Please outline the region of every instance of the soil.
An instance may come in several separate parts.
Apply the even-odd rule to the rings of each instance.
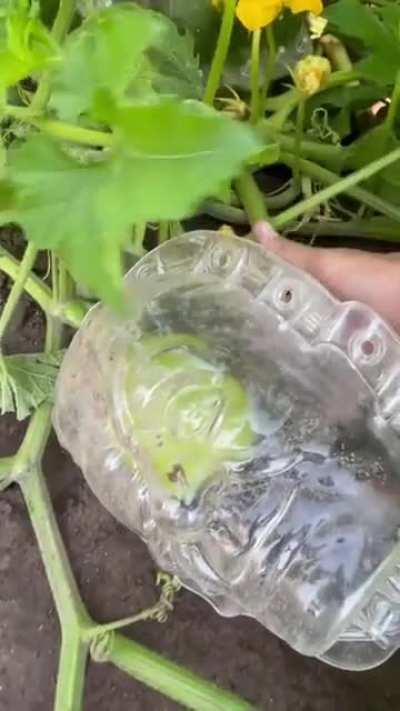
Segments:
[[[399,654],[377,670],[360,674],[342,672],[297,654],[255,622],[244,618],[226,620],[220,617],[204,601],[184,590],[179,596],[175,611],[167,623],[160,627],[157,623],[144,623],[126,630],[133,638],[213,681],[240,694],[261,709],[282,711],[398,711],[400,704]],[[30,523],[18,488],[13,486],[0,496],[0,711],[48,711],[52,710],[60,636],[57,618]],[[92,616],[101,622],[117,619],[152,604],[157,596],[154,584],[155,568],[145,546],[135,535],[118,524],[100,504],[86,486],[80,473],[53,437],[45,458],[45,469],[59,523],[83,597]],[[181,708],[107,665],[91,664],[88,668],[84,711],[171,711]],[[10,350],[32,351],[40,349],[43,333],[43,320],[27,298],[10,334],[8,345]],[[0,419],[0,457],[14,453],[23,434],[24,424],[16,423],[11,416]],[[4,297],[7,286],[3,279],[0,296]]]

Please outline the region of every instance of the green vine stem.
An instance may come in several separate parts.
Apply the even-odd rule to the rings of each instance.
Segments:
[[[72,22],[75,11],[76,4],[76,0],[60,0],[58,12],[54,21],[52,29],[52,37],[58,42],[62,42],[67,33]]]
[[[79,628],[74,627],[67,629],[65,625],[62,631],[61,648],[58,669],[56,695],[54,707],[54,711],[80,711],[82,707],[87,663],[89,654],[89,645],[81,639]]]
[[[58,10],[51,32],[54,39],[57,43],[61,43],[67,33],[73,18],[76,4],[75,0],[60,0]],[[46,72],[42,77],[36,92],[29,107],[32,113],[40,114],[46,106],[50,97],[50,73]]]
[[[257,123],[260,117],[261,102],[260,85],[260,58],[261,30],[259,29],[252,32],[251,55],[251,98],[250,121],[253,123]]]
[[[25,282],[25,290],[39,305],[42,309],[46,311],[50,308],[52,296],[51,291],[36,274],[30,273]],[[12,279],[17,280],[18,274],[20,267],[20,262],[11,255],[4,247],[0,247],[0,270]]]
[[[276,46],[273,24],[269,24],[266,29],[267,49],[268,50],[265,74],[263,93],[263,111],[265,111],[267,107],[267,101],[271,84],[273,77],[277,51]]]
[[[338,38],[331,34],[326,34],[321,37],[319,41],[332,65],[333,69],[351,72],[353,69],[353,65],[346,48],[342,42]]]
[[[302,142],[303,138],[305,121],[306,103],[306,99],[304,95],[302,95],[297,108],[296,123],[295,146],[295,152],[296,160],[294,170],[294,179],[297,184],[300,180],[301,172],[301,166],[300,162],[302,153]]]
[[[83,629],[90,625],[91,621],[82,603],[59,530],[41,469],[37,466],[27,471],[18,480],[24,496],[32,522],[44,563],[57,610],[66,627],[72,629],[77,626]]]
[[[68,141],[95,147],[112,147],[114,143],[114,136],[110,133],[82,128],[82,127],[60,121],[41,119],[36,116],[32,111],[32,105],[29,107],[22,107],[10,105],[6,105],[4,109],[5,115],[34,126],[46,134],[64,141]]]
[[[37,256],[38,251],[32,243],[28,243],[24,256],[21,262],[12,288],[8,296],[7,300],[0,317],[0,346],[7,328],[24,289],[26,281],[31,271]]]
[[[161,665],[159,655],[118,634],[114,634],[111,639],[107,655],[107,659],[120,669],[159,692],[164,694],[186,707],[195,711],[255,711],[254,707],[230,693],[220,690],[210,682],[200,681],[196,675],[168,660],[163,660]]]
[[[301,223],[289,230],[293,235],[298,234],[316,237],[321,236],[330,237],[328,236],[337,237],[338,236],[363,238],[377,240],[377,239],[400,244],[400,225],[393,222],[381,220],[374,222],[374,218],[363,220],[350,220],[346,222],[338,221],[328,221]]]
[[[81,629],[85,629],[90,623],[90,619],[82,603],[58,527],[40,466],[36,466],[18,479],[26,502],[40,550],[62,627],[62,645],[57,682],[55,711],[79,711],[82,704],[84,677],[88,644],[81,641]]]
[[[250,224],[254,225],[257,221],[269,220],[264,196],[250,171],[244,171],[240,177],[235,182],[235,189],[249,218]]]
[[[346,193],[363,204],[367,205],[383,215],[388,217],[395,221],[400,222],[400,208],[388,202],[371,192],[363,188],[358,187],[357,183],[365,180],[371,176],[364,177],[364,168],[342,179],[337,174],[322,167],[316,163],[302,159],[300,162],[302,173],[308,175],[323,184],[329,185],[333,189],[338,185],[338,192],[331,195],[329,199],[342,192]],[[392,156],[393,152],[364,167],[367,171],[371,169],[372,175],[376,174],[386,166],[385,161],[388,156]],[[293,167],[295,163],[295,156],[289,153],[282,152],[280,157],[282,161],[288,165]],[[316,201],[315,207],[327,199],[324,196],[321,201],[317,198],[320,193],[316,193],[313,197]],[[395,155],[393,161],[391,157],[389,164],[396,161],[396,156]],[[304,202],[298,204],[304,206]]]
[[[289,208],[274,219],[274,224],[276,228],[281,228],[289,224],[294,220],[298,218],[306,212],[315,208],[342,193],[353,190],[353,195],[355,195],[354,189],[358,184],[367,180],[389,166],[400,160],[400,147],[396,149],[347,176],[338,180],[333,184],[318,192],[308,199],[304,200]],[[400,222],[400,209],[387,203],[390,208],[391,215],[387,215]],[[281,156],[283,160],[285,156]]]
[[[287,99],[278,110],[265,120],[265,124],[272,130],[276,130],[281,131],[284,127],[291,114],[297,107],[301,98],[300,92],[295,88]]]
[[[288,232],[296,234],[315,236],[333,236],[354,237],[379,240],[400,244],[400,227],[399,223],[381,218],[371,218],[367,220],[358,219],[345,221],[325,220],[300,223],[291,227]],[[217,202],[208,201],[204,208],[204,212],[224,222],[245,226],[249,225],[249,217],[243,209]],[[274,218],[269,218],[272,223]]]
[[[54,303],[51,291],[38,276],[31,272],[27,277],[24,286],[24,290],[32,297],[45,313],[59,319],[65,323],[75,328],[79,328],[87,312],[90,305],[83,301],[77,299],[58,304]],[[5,248],[0,247],[0,270],[15,281],[18,279],[20,264]]]
[[[296,106],[299,99],[299,94],[296,88],[294,87],[285,92],[276,96],[268,98],[266,103],[266,107],[269,111],[276,112],[282,110],[288,103],[292,105],[292,110]],[[342,70],[333,72],[327,85],[321,89],[320,93],[326,90],[350,83],[361,78],[363,76],[357,70],[345,71]]]
[[[206,104],[213,105],[216,94],[220,85],[222,76],[230,45],[235,18],[236,4],[236,0],[225,0],[223,7],[223,16],[219,35],[209,74],[205,91],[204,98]]]
[[[248,217],[245,211],[234,205],[230,205],[211,199],[204,202],[199,210],[199,214],[207,214],[220,220],[228,223],[248,225],[249,221]],[[299,189],[291,182],[288,187],[281,191],[275,194],[263,195],[267,210],[280,210],[293,203],[300,193]]]
[[[14,481],[13,474],[14,461],[14,457],[4,457],[0,459],[0,492],[4,490]]]
[[[307,139],[303,137],[301,144],[301,154],[303,158],[313,159],[325,165],[334,169],[343,163],[346,153],[346,149],[339,145],[326,144]],[[265,128],[265,138],[269,141],[273,140],[277,142],[283,150],[295,153],[295,144],[296,142],[294,137],[279,132],[271,131],[269,126]]]

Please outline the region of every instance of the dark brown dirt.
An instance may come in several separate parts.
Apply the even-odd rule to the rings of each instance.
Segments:
[[[188,592],[182,592],[179,598],[175,612],[166,624],[144,623],[127,630],[136,640],[247,698],[261,709],[279,711],[398,711],[400,707],[399,655],[378,670],[361,674],[345,673],[330,668],[314,660],[301,657],[255,622],[242,618],[227,620],[220,618],[205,602]],[[0,711],[48,711],[52,709],[59,644],[59,626],[36,544],[22,498],[17,487],[12,487],[0,496]],[[135,535],[121,526],[105,511],[86,486],[79,472],[52,438],[45,459],[45,466],[52,497],[62,532],[82,594],[91,614],[100,621],[112,620],[152,604],[156,596],[154,585],[155,568],[145,546]],[[93,665],[88,668],[84,710],[91,711],[170,711],[179,707],[107,665]],[[40,347],[43,331],[42,320],[28,301],[11,336],[9,348],[30,351]],[[0,420],[0,456],[11,454],[18,446],[24,427],[7,415]]]
[[[343,673],[296,654],[255,622],[242,618],[227,620],[220,618],[205,602],[188,592],[182,592],[171,620],[161,627],[155,623],[144,623],[128,630],[136,640],[228,688],[239,693],[262,709],[279,711],[397,711],[400,707],[400,678],[397,670],[398,656],[376,671],[360,674]],[[59,640],[59,628],[50,593],[22,498],[17,488],[13,487],[0,496],[0,711],[46,711],[52,708]],[[105,511],[85,485],[79,472],[53,438],[47,452],[45,464],[52,496],[61,528],[79,585],[91,614],[100,621],[116,619],[148,606],[155,600],[154,566],[146,548],[135,535],[122,527]],[[108,665],[91,665],[88,671],[84,711],[172,711],[177,705],[162,698]],[[19,441],[21,427],[4,417],[0,425],[0,452],[7,455]]]

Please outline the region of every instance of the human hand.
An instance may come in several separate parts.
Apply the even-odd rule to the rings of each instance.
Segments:
[[[353,249],[337,248],[316,248],[303,245],[279,236],[267,222],[258,222],[253,229],[253,233],[261,244],[290,263],[310,273],[340,299],[360,301],[370,306],[400,332],[400,252],[385,254],[376,254]]]

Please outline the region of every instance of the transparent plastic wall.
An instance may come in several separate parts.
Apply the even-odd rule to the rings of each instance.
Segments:
[[[339,303],[318,282],[249,241],[210,232],[193,232],[167,243],[142,259],[126,277],[126,314],[122,319],[101,305],[92,310],[68,350],[58,382],[55,424],[61,443],[69,450],[99,499],[121,521],[145,540],[158,566],[178,576],[183,584],[209,601],[223,616],[250,615],[303,654],[317,656],[338,667],[361,670],[381,663],[400,646],[400,342],[387,324],[369,308],[358,303]]]

